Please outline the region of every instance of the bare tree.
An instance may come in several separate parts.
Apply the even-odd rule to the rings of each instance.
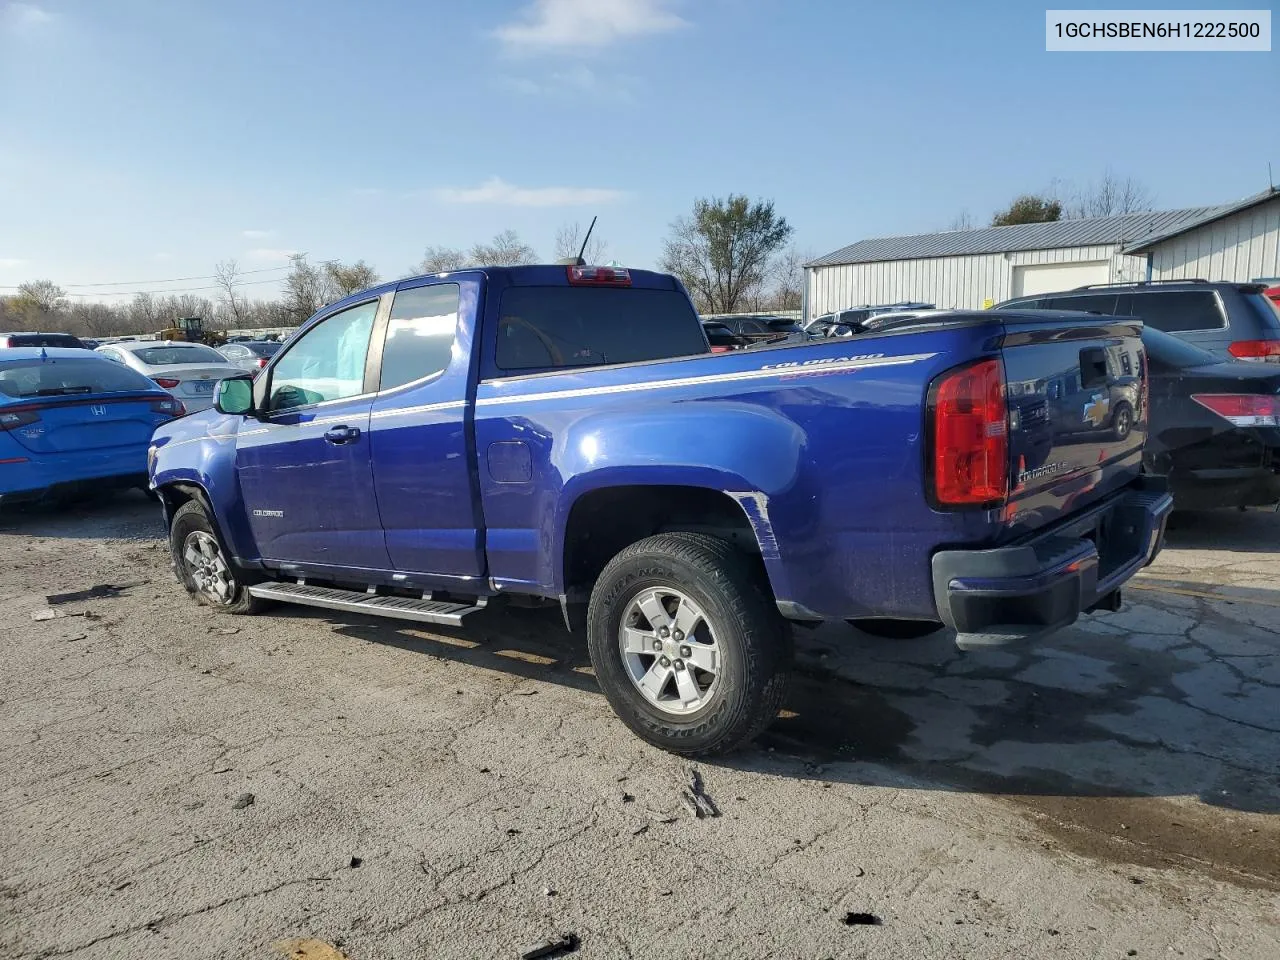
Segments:
[[[523,242],[515,231],[508,229],[496,235],[489,244],[475,244],[469,252],[469,260],[472,265],[481,266],[511,266],[537,263],[537,256],[533,248]]]
[[[301,323],[315,313],[326,301],[326,279],[321,269],[310,264],[305,253],[290,256],[291,268],[284,281],[284,302],[294,323]]]
[[[557,231],[554,243],[554,251],[556,260],[567,260],[578,256],[581,249],[583,259],[589,264],[602,264],[607,254],[607,244],[598,233],[592,233],[583,251],[583,229],[577,221],[561,225]]]
[[[769,309],[794,310],[802,308],[805,278],[804,264],[814,258],[814,253],[810,250],[801,252],[793,245],[779,256],[773,266],[774,287],[769,304]]]
[[[26,282],[19,285],[16,299],[32,306],[46,314],[54,313],[66,305],[66,292],[59,286],[51,281],[44,280]]]
[[[129,323],[127,312],[121,308],[116,308],[99,302],[73,304],[67,311],[69,332],[94,338],[124,333],[128,331]]]
[[[371,287],[378,283],[380,277],[375,270],[362,259],[349,265],[335,261],[324,264],[324,274],[329,296],[333,300],[341,299],[352,294]]]
[[[243,326],[246,302],[237,292],[241,275],[237,263],[234,259],[218,262],[215,268],[215,283],[221,290],[219,301],[226,313],[230,325],[237,327]]]
[[[961,210],[952,220],[946,229],[949,231],[966,231],[974,229],[974,224],[973,219],[968,209]]]
[[[1067,207],[1065,216],[1069,218],[1099,217],[1149,211],[1154,205],[1154,196],[1142,182],[1132,177],[1119,178],[1108,169],[1099,181],[1076,191]]]
[[[151,332],[159,329],[160,323],[160,317],[155,298],[149,293],[138,293],[127,307],[127,314],[131,331],[136,333]]]
[[[444,247],[428,246],[424,252],[424,258],[414,271],[416,273],[429,274],[454,271],[464,268],[467,264],[466,255],[461,250]]]
[[[732,313],[761,289],[768,275],[773,256],[792,234],[792,227],[775,210],[772,201],[750,202],[746,196],[731,195],[725,199],[700,199],[695,202],[692,216],[679,218],[671,226],[671,233],[665,242],[661,266],[681,279],[702,311],[715,313]]]

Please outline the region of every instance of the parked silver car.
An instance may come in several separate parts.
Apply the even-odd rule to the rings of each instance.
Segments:
[[[266,366],[271,358],[282,346],[280,342],[266,341],[240,341],[227,344],[216,349],[227,361],[248,372],[255,373]]]
[[[213,349],[202,344],[158,341],[132,341],[100,346],[96,351],[145,375],[183,402],[188,412],[196,412],[212,406],[217,380],[238,375],[244,372]]]

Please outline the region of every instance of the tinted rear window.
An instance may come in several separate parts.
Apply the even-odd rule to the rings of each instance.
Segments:
[[[184,347],[172,346],[141,349],[133,352],[143,363],[154,366],[192,364],[225,364],[227,359],[213,349],[198,345],[190,345]]]
[[[566,287],[510,287],[502,295],[495,364],[501,369],[513,371],[617,364],[703,354],[708,350],[699,321],[686,298],[676,291],[632,289],[601,289]]]
[[[1135,292],[1131,296],[1131,314],[1142,319],[1147,325],[1166,332],[1177,332],[1224,328],[1225,322],[1214,291]]]
[[[1110,314],[1114,312],[1116,305],[1116,293],[1106,295],[1087,295],[1064,297],[1049,297],[1042,300],[1042,309],[1074,310],[1104,314]]]
[[[28,334],[11,334],[1,339],[6,339],[9,347],[30,347],[39,346],[73,348],[83,348],[84,344],[77,338],[69,334],[46,333],[30,333]]]
[[[255,356],[264,357],[270,357],[275,355],[279,350],[282,344],[273,342],[263,342],[261,343],[247,343],[243,345],[252,352]]]
[[[82,358],[36,359],[0,363],[0,395],[11,398],[123,392],[143,390],[154,391],[157,385],[139,373],[105,358]]]

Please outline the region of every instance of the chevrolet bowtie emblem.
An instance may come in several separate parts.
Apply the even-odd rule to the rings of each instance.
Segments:
[[[1109,413],[1110,399],[1100,394],[1095,394],[1090,402],[1084,406],[1082,419],[1090,423],[1095,427],[1100,427],[1106,422]]]

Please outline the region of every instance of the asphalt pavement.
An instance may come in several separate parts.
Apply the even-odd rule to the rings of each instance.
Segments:
[[[691,764],[640,743],[615,720],[595,685],[582,640],[564,633],[557,610],[490,609],[465,629],[429,628],[298,608],[242,619],[193,606],[173,580],[156,505],[135,493],[55,511],[0,512],[0,626],[6,658],[0,678],[0,732],[6,774],[0,784],[0,948],[6,958],[513,958],[539,941],[572,932],[573,957],[891,958],[1170,957],[1274,960],[1280,953],[1280,514],[1221,512],[1179,516],[1164,554],[1126,592],[1126,605],[1030,647],[961,655],[944,633],[912,641],[875,639],[841,624],[798,633],[800,669],[782,717],[751,750],[693,766],[719,816],[695,818],[680,800]]]

